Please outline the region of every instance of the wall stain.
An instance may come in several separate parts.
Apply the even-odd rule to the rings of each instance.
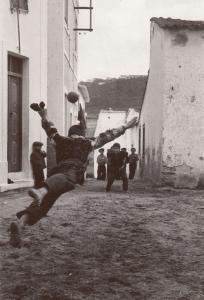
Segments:
[[[182,33],[177,33],[175,37],[172,41],[174,45],[184,46],[182,47],[184,47],[188,41],[188,38],[186,34]]]

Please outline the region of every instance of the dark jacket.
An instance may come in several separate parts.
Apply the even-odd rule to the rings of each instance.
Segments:
[[[124,134],[125,130],[124,126],[119,127],[111,130],[108,130],[102,133],[97,137],[94,140],[90,138],[77,138],[65,137],[59,134],[53,123],[47,120],[42,120],[42,126],[46,133],[49,138],[54,140],[56,147],[56,156],[57,164],[60,164],[66,161],[67,162],[72,163],[81,168],[85,170],[87,163],[89,153],[93,150],[100,148],[107,143]]]
[[[39,171],[45,169],[46,167],[45,161],[46,153],[42,151],[41,152],[39,151],[33,150],[33,152],[31,154],[30,159],[32,168],[34,173]]]
[[[121,151],[117,152],[116,152],[111,149],[109,149],[107,154],[108,162],[108,167],[110,168],[114,168],[118,169],[122,167],[124,164],[124,160],[126,157],[125,153]]]

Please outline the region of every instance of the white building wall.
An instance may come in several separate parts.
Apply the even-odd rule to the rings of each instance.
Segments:
[[[136,152],[138,153],[138,132],[136,127],[130,128],[132,129],[127,130],[125,135],[126,137],[126,147],[129,153],[132,147],[136,148]],[[133,109],[129,109],[127,115],[126,122],[129,122],[133,117],[137,117],[139,121],[139,113],[137,112]]]
[[[67,24],[64,19],[65,11],[65,0],[49,0],[48,3],[48,114],[55,124],[61,134],[67,134],[68,129],[75,121],[73,115],[76,110],[77,105],[67,102],[66,95],[71,91],[77,91],[77,73],[78,51],[75,45],[77,44],[78,36],[77,32],[73,29],[77,27],[78,11],[74,9],[74,5],[77,6],[76,1],[71,0],[67,0],[68,5],[67,20]]]
[[[67,101],[67,96],[70,91],[78,91],[77,76],[78,50],[75,46],[78,42],[78,33],[73,29],[77,27],[78,11],[73,8],[77,5],[77,1],[72,0],[49,0],[48,3],[48,114],[50,118],[54,123],[61,135],[67,135],[70,126],[76,123],[78,112],[78,104],[72,104]],[[55,165],[55,151],[52,145],[48,142],[48,165],[49,169]],[[65,20],[65,12],[66,8],[65,3],[67,1],[67,23]]]
[[[10,10],[10,1],[1,1],[0,6],[0,18],[1,22],[0,31],[0,65],[1,69],[0,78],[0,138],[0,182],[1,190],[7,189],[6,183],[8,177],[14,180],[31,181],[31,174],[29,158],[33,141],[38,140],[42,141],[46,145],[46,139],[40,125],[39,118],[29,107],[32,102],[42,99],[47,102],[47,0],[30,0],[28,4],[29,6],[29,13],[20,13],[21,52],[19,54],[18,43],[17,19],[16,12],[12,14]],[[8,111],[8,86],[7,57],[8,53],[15,55],[19,55],[23,60],[23,126],[22,131],[23,135],[22,164],[22,171],[14,174],[8,174],[7,153],[7,133]]]
[[[140,158],[138,173],[139,171],[140,176],[151,179],[156,183],[160,182],[161,169],[162,157],[162,147],[163,139],[162,141],[163,121],[163,95],[165,75],[164,70],[164,53],[163,49],[164,45],[163,36],[163,31],[155,24],[151,24],[151,33],[150,68],[147,85],[142,108],[140,116],[140,121],[137,130],[139,136],[139,127],[141,132],[140,148],[139,143],[137,148],[140,149]],[[145,148],[143,152],[144,145],[143,141],[144,127],[145,125]]]
[[[163,160],[164,172],[173,174],[164,176],[164,180],[178,187],[196,187],[204,173],[204,81],[204,30],[197,31],[193,30],[180,30],[174,31],[164,30],[164,37],[165,67],[164,104],[164,133]]]

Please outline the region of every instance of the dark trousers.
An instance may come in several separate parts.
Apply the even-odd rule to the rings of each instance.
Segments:
[[[24,210],[17,213],[17,217],[20,219],[24,214],[29,214],[29,222],[28,220],[29,225],[33,225],[39,221],[42,218],[47,215],[47,213],[51,208],[60,195],[74,189],[76,184],[81,182],[83,171],[81,167],[76,164],[70,163],[64,163],[52,169],[49,176],[45,182],[45,186],[49,189],[47,195],[43,198],[42,203],[38,206],[32,204]]]
[[[137,166],[137,164],[129,164],[129,179],[134,179]]]
[[[44,186],[45,181],[44,172],[42,168],[41,170],[39,170],[33,171],[34,183],[34,187],[37,188],[42,188],[40,187]]]
[[[128,180],[126,172],[126,168],[120,169],[109,168],[111,167],[108,168],[107,177],[107,182],[106,191],[110,191],[111,189],[111,187],[115,179],[120,178],[122,180],[123,184],[123,190],[126,191],[128,190]]]
[[[97,175],[97,179],[100,180],[105,180],[106,178],[106,166],[104,165],[98,165]]]

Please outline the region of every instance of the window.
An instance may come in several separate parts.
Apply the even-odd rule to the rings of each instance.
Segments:
[[[68,0],[64,0],[64,19],[67,25],[68,25]]]
[[[27,11],[28,13],[28,0],[10,0],[10,7],[12,12],[18,8],[23,11]]]
[[[8,72],[14,73],[16,74],[20,74],[18,75],[22,74],[22,59],[20,59],[17,57],[9,55],[8,58]]]

